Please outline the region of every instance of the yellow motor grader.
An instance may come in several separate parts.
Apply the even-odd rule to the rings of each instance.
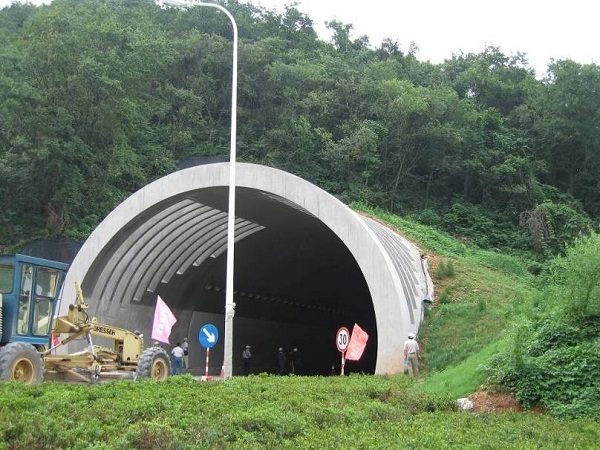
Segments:
[[[49,380],[70,381],[92,383],[110,379],[126,379],[149,378],[160,381],[166,379],[170,372],[170,359],[165,350],[156,346],[144,349],[142,334],[98,322],[95,318],[90,318],[87,313],[88,305],[78,284],[76,288],[77,295],[74,303],[70,304],[66,315],[54,317],[68,264],[22,255],[0,255],[0,380],[33,383]],[[77,340],[85,340],[87,347],[83,351],[67,354],[59,354],[60,347]],[[112,343],[111,348],[93,344],[95,339]]]

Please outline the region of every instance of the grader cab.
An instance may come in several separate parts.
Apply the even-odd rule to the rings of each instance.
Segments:
[[[144,348],[142,334],[98,322],[95,318],[90,318],[87,312],[88,306],[79,286],[77,284],[77,298],[70,304],[66,315],[55,317],[68,264],[22,255],[0,255],[0,380],[34,383],[45,379],[94,383],[102,380],[118,378],[134,379],[141,377],[163,380],[169,376],[170,362],[168,354],[160,347]],[[86,346],[85,350],[69,354],[60,354],[61,347],[69,343],[83,341]],[[94,344],[95,339],[111,343],[106,347]]]

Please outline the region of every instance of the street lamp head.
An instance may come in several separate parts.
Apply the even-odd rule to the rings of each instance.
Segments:
[[[192,5],[191,4],[188,0],[157,0],[156,3],[162,8],[174,7],[175,8],[186,8]]]

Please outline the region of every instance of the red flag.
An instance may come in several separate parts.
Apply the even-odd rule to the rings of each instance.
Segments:
[[[354,324],[351,336],[346,353],[345,359],[358,361],[361,357],[366,346],[368,338],[368,334],[363,330],[362,330],[358,324]]]
[[[177,321],[177,320],[165,302],[158,295],[155,311],[153,324],[152,337],[154,340],[168,344],[172,327]]]

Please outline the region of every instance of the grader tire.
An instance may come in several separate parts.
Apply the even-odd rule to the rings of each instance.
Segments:
[[[138,366],[136,372],[138,378],[150,378],[155,381],[162,381],[166,380],[170,373],[170,360],[168,355],[165,350],[159,347],[150,347],[143,351],[138,362]]]
[[[22,382],[28,384],[39,383],[43,381],[44,374],[43,361],[41,356],[36,349],[36,348],[29,344],[21,342],[16,342],[8,344],[0,349],[0,380]]]

